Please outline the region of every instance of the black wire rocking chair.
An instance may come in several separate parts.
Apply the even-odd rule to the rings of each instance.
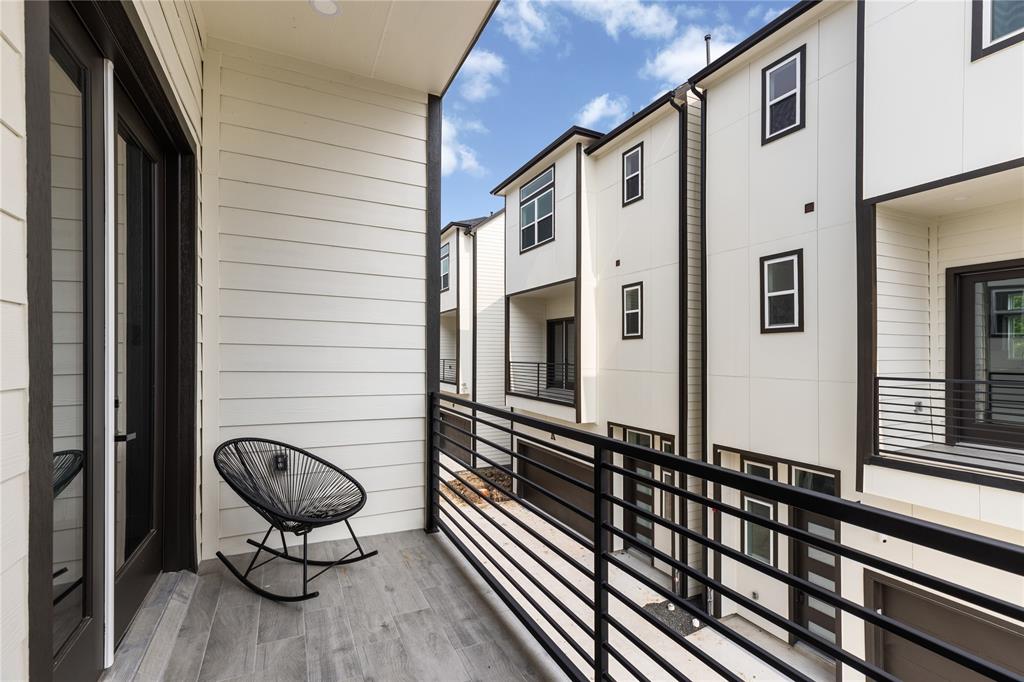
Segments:
[[[309,583],[333,567],[360,561],[376,555],[377,551],[365,552],[348,520],[362,509],[366,501],[366,492],[356,480],[334,465],[301,449],[276,441],[254,438],[239,438],[224,442],[215,450],[214,463],[221,476],[238,495],[270,524],[261,542],[246,540],[257,549],[243,574],[218,550],[217,556],[237,578],[253,592],[274,601],[295,602],[316,598],[320,592],[309,592]],[[248,579],[250,572],[278,558],[303,564],[303,586],[301,595],[281,595],[264,590]],[[357,547],[337,560],[312,560],[307,557],[308,534],[312,529],[337,523],[344,521]],[[290,554],[285,539],[285,531],[302,537],[302,557]],[[282,551],[266,545],[267,540],[275,528],[280,532]],[[308,577],[308,565],[324,567],[312,577]],[[263,550],[272,557],[257,564],[257,559]]]

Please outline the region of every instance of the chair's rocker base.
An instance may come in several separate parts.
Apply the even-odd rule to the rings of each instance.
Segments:
[[[244,574],[236,567],[219,550],[216,555],[239,581],[255,593],[270,600],[282,602],[299,602],[319,597],[319,591],[308,592],[309,583],[333,567],[358,562],[379,554],[376,550],[365,552],[362,548],[347,519],[345,523],[357,547],[338,560],[321,560],[309,559],[307,544],[308,533],[302,533],[303,547],[302,557],[289,554],[283,531],[279,531],[281,535],[283,551],[267,546],[266,542],[274,526],[269,527],[262,541],[258,543],[251,539],[246,541],[257,548]],[[277,558],[281,558],[303,565],[303,593],[299,595],[282,595],[270,592],[258,586],[248,579],[248,575],[256,568],[263,566]],[[307,577],[307,569],[309,565],[324,567],[311,577]],[[257,559],[261,551],[269,553],[271,557],[257,564]],[[358,556],[351,556],[358,552]]]

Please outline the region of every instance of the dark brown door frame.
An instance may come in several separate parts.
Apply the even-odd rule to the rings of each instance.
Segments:
[[[73,677],[80,680],[98,677],[95,661],[102,665],[102,614],[105,602],[103,571],[92,571],[85,610],[94,616],[84,621],[78,636],[96,630],[94,649],[55,661],[52,652],[52,543],[39,540],[52,536],[52,357],[48,350],[52,337],[50,202],[49,95],[49,41],[51,18],[77,25],[103,58],[113,61],[115,77],[146,118],[166,154],[165,195],[176,199],[165,204],[162,266],[166,274],[163,291],[165,375],[168,379],[164,405],[166,458],[164,481],[163,509],[165,522],[162,557],[162,570],[196,569],[195,506],[196,478],[196,322],[198,178],[196,146],[187,133],[187,121],[143,29],[137,10],[129,3],[86,2],[32,2],[25,5],[27,148],[27,231],[29,323],[29,586],[29,676],[38,679]],[[93,125],[88,142],[92,166],[86,176],[86,193],[92,197],[104,197],[103,128]],[[103,381],[92,381],[89,390],[94,413],[87,416],[87,443],[93,452],[103,452],[105,433],[101,426],[105,399]],[[103,249],[93,249],[87,269],[94,271],[86,291],[93,310],[103,310]],[[84,92],[90,119],[103,121],[102,62]],[[104,366],[103,325],[93,325],[86,376]],[[103,238],[105,206],[102,199],[87,204],[91,240]],[[103,556],[103,526],[95,524],[86,541],[86,561]],[[88,513],[102,520],[104,499],[94,494]]]
[[[973,359],[974,347],[964,345],[962,336],[964,318],[969,306],[973,313],[971,296],[964,296],[963,287],[964,282],[979,278],[982,274],[997,277],[1003,274],[1011,276],[1017,272],[1024,271],[1024,259],[1012,259],[1001,261],[969,265],[947,269],[945,278],[946,292],[946,357],[947,377],[957,379],[964,378],[967,369]],[[953,420],[947,419],[946,441],[948,445],[953,445],[962,440],[965,432],[974,432],[978,430],[972,421],[960,417]],[[967,403],[957,391],[956,387],[947,383],[945,394],[945,403],[947,407],[961,405],[965,406],[961,411],[965,411]]]

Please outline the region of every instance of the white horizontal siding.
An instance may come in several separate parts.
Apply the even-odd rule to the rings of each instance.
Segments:
[[[475,231],[476,267],[473,272],[475,280],[477,333],[475,366],[476,393],[473,399],[481,403],[498,407],[505,407],[505,341],[504,270],[505,222],[503,214],[486,222]],[[509,434],[493,427],[478,423],[475,430],[481,437],[504,448],[511,448],[511,438]],[[478,442],[477,451],[496,462],[507,464],[510,458],[507,454],[485,443]],[[500,421],[480,413],[481,418],[507,426]],[[481,462],[481,466],[486,466],[486,462]]]
[[[242,436],[269,437],[309,449],[353,472],[368,490],[368,503],[355,522],[357,532],[372,533],[415,527],[422,523],[425,407],[425,168],[426,97],[296,60],[212,39],[206,56],[204,154],[215,177],[207,178],[206,202],[215,199],[206,228],[216,234],[215,261],[207,270],[218,286],[206,309],[217,311],[215,323],[207,326],[207,344],[215,346],[217,374],[206,395],[214,400],[219,432],[203,446],[208,458],[219,441]],[[214,518],[204,518],[204,555],[240,549],[245,538],[260,532],[265,526],[207,466],[204,504],[212,507]],[[344,536],[344,529],[323,529],[316,539]]]
[[[26,199],[26,167],[24,73],[24,9],[21,0],[0,1],[0,72],[3,76],[0,91],[0,208],[0,679],[26,679],[28,675],[27,555],[28,469],[28,364],[25,203]]]

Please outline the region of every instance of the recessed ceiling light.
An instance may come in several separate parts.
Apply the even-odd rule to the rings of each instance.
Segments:
[[[309,0],[309,3],[315,11],[326,16],[334,16],[341,13],[341,9],[338,3],[334,0]]]
[[[957,196],[952,199],[957,202],[962,202],[967,200],[969,198],[966,196]]]

